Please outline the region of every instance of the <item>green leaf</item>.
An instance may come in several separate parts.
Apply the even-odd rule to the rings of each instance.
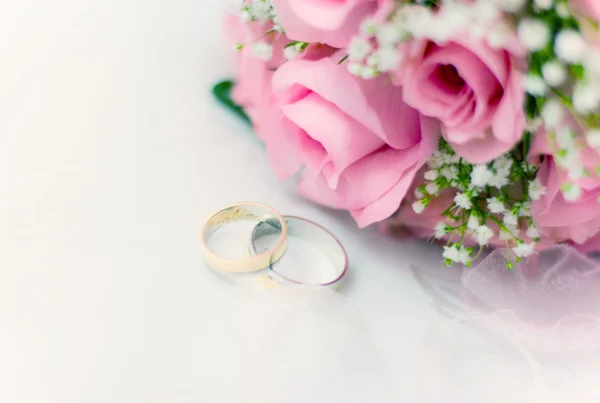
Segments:
[[[232,80],[224,80],[214,85],[212,92],[216,99],[223,105],[247,123],[251,125],[252,124],[251,120],[242,107],[234,102],[231,97],[231,92],[235,84]]]

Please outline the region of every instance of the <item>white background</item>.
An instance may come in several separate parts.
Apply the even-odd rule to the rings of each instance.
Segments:
[[[419,343],[429,326],[440,318],[410,273],[409,264],[425,253],[434,253],[427,260],[438,265],[439,255],[423,244],[401,244],[378,234],[373,227],[360,232],[346,213],[327,211],[298,198],[290,184],[276,183],[260,147],[243,124],[213,101],[209,91],[213,82],[230,76],[229,48],[222,43],[220,22],[224,5],[220,0],[38,0],[0,1],[0,401],[5,403],[156,402],[231,402],[239,396],[232,378],[237,369],[238,351],[237,313],[245,301],[238,289],[218,280],[202,265],[198,239],[200,225],[209,213],[224,204],[245,200],[267,203],[285,213],[309,217],[334,231],[348,248],[352,272],[344,292],[355,307],[368,318],[376,346],[384,355],[401,397],[406,394],[413,380]]]

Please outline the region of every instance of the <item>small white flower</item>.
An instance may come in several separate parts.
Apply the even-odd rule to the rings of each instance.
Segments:
[[[572,159],[568,164],[568,179],[574,181],[580,179],[584,176],[585,172],[585,168],[583,164],[580,159]]]
[[[454,166],[453,165],[451,166],[446,166],[442,168],[440,172],[442,176],[444,176],[447,180],[451,181],[457,178],[458,169]]]
[[[400,42],[404,35],[403,31],[399,27],[393,23],[388,23],[379,27],[376,34],[378,43],[383,47],[388,46],[394,46]]]
[[[439,175],[437,170],[430,170],[426,172],[425,171],[424,177],[426,180],[433,181],[437,179]]]
[[[467,227],[472,230],[474,230],[480,227],[481,224],[478,215],[472,212],[469,217],[467,224]]]
[[[349,59],[353,61],[360,61],[364,59],[372,50],[372,46],[370,42],[366,39],[361,37],[354,37],[349,45],[348,50]]]
[[[364,67],[360,73],[360,77],[367,80],[370,79],[371,79],[377,76],[377,72],[374,68],[370,67]]]
[[[519,210],[518,211],[518,216],[521,217],[530,217],[532,214],[531,207],[531,203],[529,202],[523,202],[520,206]]]
[[[348,66],[348,71],[352,74],[357,76],[361,76],[364,66],[358,63],[349,63]]]
[[[526,236],[532,239],[535,239],[540,237],[540,233],[536,226],[532,224],[532,225],[529,226],[526,232]]]
[[[503,48],[508,38],[509,38],[513,31],[512,27],[511,27],[506,23],[498,22],[493,24],[486,36],[487,41],[489,46],[495,49]]]
[[[240,15],[240,19],[243,24],[249,23],[252,19],[253,18],[251,13],[246,9],[245,9],[241,11]]]
[[[420,199],[421,199],[425,196],[421,190],[419,189],[421,188],[416,188],[414,192],[414,194],[415,198]]]
[[[264,42],[257,42],[252,45],[252,54],[256,57],[263,60],[267,61],[271,59],[273,55],[273,48],[271,45]]]
[[[437,169],[441,167],[444,163],[442,158],[440,152],[436,150],[432,156],[428,161],[428,166],[433,169]]]
[[[518,236],[518,232],[520,232],[514,227],[506,226],[506,228],[505,229],[501,229],[499,235],[500,240],[507,241],[507,240],[511,240],[516,237]]]
[[[550,61],[543,65],[542,70],[542,74],[545,81],[549,86],[554,87],[560,87],[565,83],[568,76],[568,73],[564,65],[557,61]]]
[[[505,224],[508,226],[517,226],[518,222],[518,217],[512,213],[510,212],[508,212],[504,215],[503,220],[504,224]]]
[[[546,192],[546,191],[545,187],[541,184],[541,182],[539,178],[535,178],[533,181],[529,182],[528,190],[529,192],[529,197],[533,200],[535,201],[540,199]]]
[[[592,129],[587,132],[586,137],[586,141],[589,146],[596,149],[600,149],[600,129]]]
[[[458,250],[457,253],[457,258],[456,262],[465,264],[466,263],[470,260],[470,254],[468,250],[463,246],[461,245]]]
[[[379,71],[385,72],[393,70],[397,68],[402,59],[400,52],[396,48],[387,46],[379,48],[376,53],[379,60]]]
[[[592,86],[581,83],[577,83],[574,88],[573,93],[573,106],[576,111],[584,115],[589,113],[595,110],[600,104],[600,94],[598,93],[598,89]]]
[[[527,257],[533,254],[535,244],[533,243],[529,243],[529,244],[522,242],[520,242],[516,247],[512,248],[513,253],[514,252],[517,257],[522,258]]]
[[[456,205],[466,210],[470,210],[472,208],[472,204],[471,200],[466,194],[462,193],[459,193],[455,196],[454,201]]]
[[[443,221],[439,221],[434,228],[435,233],[434,235],[436,239],[440,239],[444,237],[448,232],[446,223]]]
[[[545,21],[534,19],[522,19],[518,26],[517,33],[520,41],[527,50],[534,51],[541,50],[546,46],[550,38],[550,29]]]
[[[586,54],[587,46],[580,33],[571,29],[565,29],[558,33],[555,39],[554,49],[558,57],[567,63],[574,64],[581,62]]]
[[[470,254],[468,250],[463,246],[454,245],[452,246],[444,246],[443,258],[451,261],[457,263],[463,263],[463,264],[468,262],[470,258]]]
[[[366,58],[366,65],[373,68],[377,68],[380,63],[379,51],[375,51],[377,52],[374,52]]]
[[[574,201],[578,199],[581,195],[582,191],[580,186],[576,184],[572,183],[566,183],[561,186],[562,193],[565,200]]]
[[[543,125],[543,123],[542,119],[538,118],[533,118],[535,119],[529,120],[527,122],[526,130],[532,133],[536,133]]]
[[[514,162],[512,158],[508,158],[505,156],[503,156],[493,161],[493,166],[496,171],[505,173],[508,175],[512,166]]]
[[[488,168],[487,165],[476,165],[471,173],[471,182],[474,186],[483,187],[487,185],[493,174]]]
[[[567,126],[564,126],[556,130],[555,136],[557,144],[560,148],[565,149],[572,148],[574,145],[574,133],[571,128]]]
[[[515,13],[521,10],[525,4],[525,0],[496,0],[494,1],[497,7],[503,10],[508,12]]]
[[[374,37],[377,32],[378,26],[376,21],[372,18],[366,18],[361,25],[360,29],[362,33],[366,35],[368,37]]]
[[[295,46],[289,46],[285,48],[284,49],[283,54],[284,52],[284,57],[288,60],[292,60],[296,58],[297,57],[299,53],[296,48]]]
[[[504,203],[495,197],[493,197],[487,199],[487,206],[490,212],[494,214],[498,214],[503,213],[506,211],[504,204]]]
[[[426,206],[426,202],[423,200],[416,200],[412,205],[413,211],[418,214],[421,214],[424,210]]]
[[[426,185],[426,190],[430,195],[434,195],[438,193],[439,191],[439,185],[435,182],[431,182]]]
[[[565,19],[569,17],[570,15],[570,11],[568,6],[566,2],[560,2],[556,5],[555,9],[556,13],[562,18]]]
[[[458,251],[456,247],[452,246],[448,247],[449,246],[444,246],[443,258],[449,260],[453,262],[457,262],[458,260]]]
[[[534,4],[537,9],[542,10],[548,10],[552,8],[554,0],[534,0]]]
[[[543,120],[547,127],[552,129],[557,127],[561,124],[564,114],[564,108],[559,100],[554,98],[550,98],[544,105],[542,109],[541,114]]]
[[[524,87],[526,92],[534,96],[542,96],[546,93],[547,89],[547,85],[543,78],[537,75],[530,74],[524,77]]]
[[[473,237],[478,244],[482,246],[484,246],[488,244],[490,240],[494,235],[494,233],[492,229],[485,225],[480,225],[473,233]]]
[[[600,77],[600,51],[596,49],[589,49],[584,59],[583,64],[587,74],[596,77]]]
[[[509,184],[509,179],[508,177],[509,173],[504,171],[499,171],[491,177],[488,182],[489,185],[498,189],[500,189],[504,187]]]

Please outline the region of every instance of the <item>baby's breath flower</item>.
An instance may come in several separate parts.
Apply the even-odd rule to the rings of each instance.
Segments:
[[[412,205],[413,211],[418,214],[421,214],[424,210],[427,205],[427,203],[425,200],[425,199],[415,201]]]
[[[424,177],[426,180],[433,181],[437,179],[439,175],[437,170],[430,170],[426,172],[425,171]]]
[[[586,141],[589,146],[596,149],[600,149],[600,129],[592,129],[587,132],[586,137]]]
[[[456,205],[466,210],[470,210],[472,208],[472,204],[471,200],[466,194],[462,193],[459,193],[455,196],[454,201]]]
[[[535,239],[540,237],[540,233],[536,226],[532,224],[532,225],[529,226],[526,231],[526,236],[532,239]]]
[[[534,0],[534,4],[537,9],[542,10],[549,10],[553,5],[553,1],[555,0]]]
[[[361,33],[370,38],[376,35],[378,29],[378,25],[377,23],[373,18],[369,17],[362,22],[360,29]]]
[[[573,99],[573,108],[579,113],[583,115],[587,114],[597,109],[600,104],[600,94],[598,93],[598,89],[588,84],[581,83],[577,83],[574,88],[572,97]]]
[[[532,243],[519,242],[516,247],[512,248],[512,250],[515,254],[517,257],[522,258],[527,257],[533,254],[535,245],[536,244]]]
[[[527,49],[531,51],[535,51],[543,49],[549,41],[550,37],[550,30],[546,22],[542,20],[526,18],[520,21],[517,31],[520,42]]]
[[[264,60],[267,61],[271,59],[273,55],[273,48],[270,44],[263,42],[257,42],[253,44],[252,45],[252,54],[256,57]]]
[[[509,212],[505,214],[504,213],[503,222],[508,226],[514,227],[518,225],[518,217],[512,213],[511,212]]]
[[[348,48],[348,53],[350,61],[360,61],[364,59],[372,50],[372,46],[370,42],[366,39],[362,37],[354,37],[351,42]]]
[[[434,228],[435,233],[434,234],[434,235],[436,239],[440,239],[444,237],[448,233],[447,224],[443,221],[439,221]]]
[[[572,29],[566,29],[559,32],[555,38],[554,50],[559,58],[570,64],[575,64],[581,62],[585,55],[587,48],[586,44],[580,33]]]
[[[438,193],[439,191],[439,185],[435,182],[431,182],[426,185],[426,190],[430,195],[434,195]]]
[[[441,171],[440,170],[441,175],[445,177],[447,180],[451,181],[457,178],[458,169],[454,166],[445,166],[447,167],[443,167]]]
[[[529,182],[528,190],[530,198],[535,201],[538,200],[545,194],[546,190],[545,188],[541,183],[540,179],[536,177],[533,181]]]
[[[476,165],[473,169],[471,176],[471,183],[475,186],[483,187],[487,185],[493,174],[486,165]]]
[[[518,12],[522,9],[525,4],[525,0],[493,0],[497,7],[507,12],[514,13]]]
[[[524,77],[524,87],[526,92],[532,95],[537,96],[541,96],[545,95],[547,91],[547,87],[546,83],[543,78],[538,75],[534,74],[530,74]]]
[[[492,197],[487,199],[487,206],[491,213],[496,214],[500,214],[505,212],[506,210],[504,203],[497,198],[496,197]]]
[[[559,126],[562,122],[565,110],[560,101],[555,98],[551,98],[546,102],[542,108],[541,113],[542,118],[547,127],[551,129]]]
[[[481,221],[477,213],[473,212],[471,212],[467,224],[467,228],[472,229],[470,230],[475,230],[480,227],[481,223]]]
[[[494,235],[494,233],[492,229],[485,225],[482,225],[473,231],[473,235],[475,240],[479,245],[484,246],[488,244],[490,240]]]
[[[551,61],[546,63],[542,67],[542,75],[545,81],[549,86],[554,87],[560,87],[567,81],[568,73],[564,65],[557,61]]]

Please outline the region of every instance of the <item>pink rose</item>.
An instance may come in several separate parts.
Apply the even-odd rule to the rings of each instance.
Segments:
[[[270,120],[264,136],[268,155],[278,177],[282,179],[289,177],[305,166],[304,174],[299,184],[299,191],[307,198],[330,207],[349,210],[360,226],[385,219],[397,210],[417,173],[437,146],[437,125],[433,120],[425,119],[402,101],[401,88],[387,84],[384,78],[373,80],[362,80],[350,74],[344,65],[337,64],[342,55],[338,54],[317,61],[295,60],[285,63],[273,76],[273,105],[269,113]]]
[[[408,58],[396,74],[395,81],[404,87],[404,101],[425,115],[440,119],[443,125],[442,133],[458,154],[474,164],[487,162],[507,152],[520,140],[526,125],[524,110],[524,91],[522,87],[522,77],[508,51],[492,49],[483,42],[471,40],[466,35],[441,46],[428,42],[416,43],[413,48],[407,51]]]
[[[586,18],[594,20],[598,23],[600,23],[600,1],[596,0],[570,0],[570,5],[574,12],[580,16]]]
[[[287,35],[291,40],[322,43],[339,48],[347,46],[352,38],[357,32],[362,21],[376,10],[378,5],[383,0],[273,0],[273,4],[282,25]]]
[[[595,175],[578,180],[574,182],[581,187],[581,195],[576,201],[566,200],[561,191],[561,185],[568,182],[565,170],[559,168],[552,157],[545,133],[541,132],[535,138],[530,155],[530,159],[543,154],[544,160],[537,175],[546,190],[545,195],[532,203],[533,219],[542,236],[557,242],[571,241],[578,245],[583,244],[597,236],[600,231],[600,205],[597,200],[600,195],[600,178]],[[583,151],[581,157],[586,167],[596,166],[598,157],[593,150],[588,149]]]

